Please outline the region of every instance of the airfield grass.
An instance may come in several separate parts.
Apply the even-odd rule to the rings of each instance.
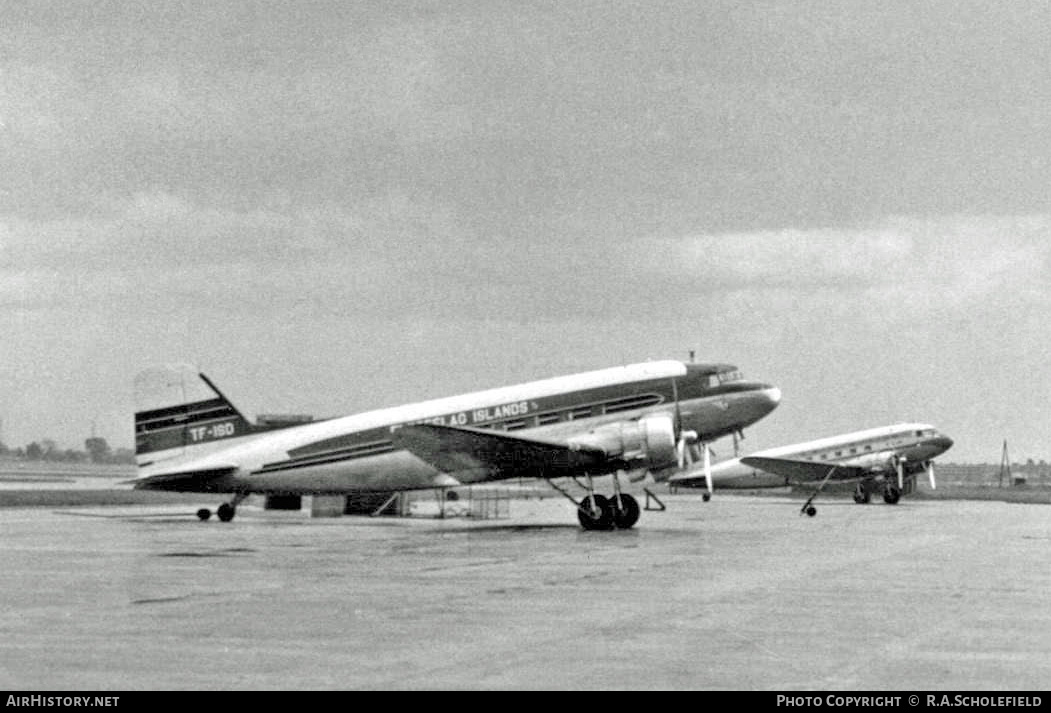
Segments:
[[[172,493],[164,492],[109,489],[75,490],[8,490],[0,491],[0,508],[27,507],[119,506],[128,505],[155,505],[189,503],[198,503],[203,498],[201,494]]]

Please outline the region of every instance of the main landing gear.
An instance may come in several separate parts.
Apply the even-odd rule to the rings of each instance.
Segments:
[[[548,481],[556,490],[576,505],[578,520],[585,530],[631,529],[639,519],[641,510],[637,500],[630,494],[621,492],[618,475],[613,475],[614,493],[610,498],[596,493],[595,495],[591,475],[586,475],[588,495],[578,502],[568,493],[553,482]]]
[[[900,489],[896,486],[887,482],[882,488],[882,496],[885,503],[890,504],[897,504],[902,494]],[[866,504],[870,502],[871,496],[873,491],[873,487],[868,486],[864,483],[859,483],[856,488],[853,496],[855,503],[862,504]]]
[[[236,506],[249,496],[245,493],[237,493],[230,502],[220,504],[215,513],[221,522],[230,522],[234,517],[236,513]],[[195,515],[202,521],[206,521],[210,519],[212,512],[206,508],[200,508]]]
[[[621,493],[608,498],[602,495],[594,494],[585,497],[577,506],[578,521],[585,530],[596,530],[629,529],[635,525],[640,515],[640,508],[638,502],[631,494]]]
[[[901,496],[901,490],[893,485],[886,485],[883,491],[883,498],[885,503],[893,505],[893,504],[897,504]]]
[[[613,528],[613,509],[605,496],[592,494],[584,498],[578,505],[578,519],[582,527],[586,530],[608,530]]]

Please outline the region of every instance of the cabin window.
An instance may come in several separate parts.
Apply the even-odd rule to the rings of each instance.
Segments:
[[[856,447],[852,447],[850,450],[851,455],[852,454],[856,454],[857,453],[857,449]]]
[[[865,445],[864,448],[865,451],[870,451],[872,450],[872,446],[870,445]]]
[[[658,404],[664,399],[658,394],[642,394],[617,399],[609,401],[603,404],[603,410],[606,414],[642,408]]]
[[[836,451],[835,454],[837,457],[842,455],[842,451]]]
[[[569,420],[587,418],[591,416],[591,406],[579,407],[568,412],[568,416]]]

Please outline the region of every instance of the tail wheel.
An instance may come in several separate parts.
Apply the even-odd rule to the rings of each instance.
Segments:
[[[222,503],[217,509],[217,517],[223,522],[228,522],[233,519],[236,511],[235,507],[228,503]]]
[[[813,517],[815,516],[817,511],[815,507],[811,505],[806,507],[805,512],[809,517]]]
[[[609,501],[612,513],[613,524],[620,529],[629,529],[638,521],[640,514],[640,508],[636,499],[629,494],[621,494],[619,499],[621,507],[617,509],[617,497],[611,498]]]
[[[583,499],[578,507],[578,519],[582,527],[586,530],[608,530],[613,527],[614,513],[608,499],[601,495],[589,495]]]

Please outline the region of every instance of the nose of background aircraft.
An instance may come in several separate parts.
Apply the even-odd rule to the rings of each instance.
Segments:
[[[765,395],[769,401],[772,408],[777,406],[781,399],[782,393],[780,389],[769,384],[764,390]]]
[[[781,390],[773,385],[762,383],[757,390],[753,402],[758,410],[761,410],[763,415],[770,413],[777,407],[781,399]]]
[[[949,437],[944,435],[940,435],[929,440],[928,443],[932,446],[937,447],[941,453],[947,450],[953,445],[954,441]]]

